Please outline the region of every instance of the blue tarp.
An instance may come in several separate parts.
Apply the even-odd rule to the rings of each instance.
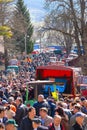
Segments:
[[[56,84],[45,85],[45,91],[47,92],[49,89],[50,87],[51,92],[54,92],[55,90],[55,86],[56,88],[59,92],[63,93],[66,87],[66,84],[67,80],[65,79],[61,79],[55,78],[55,80]]]

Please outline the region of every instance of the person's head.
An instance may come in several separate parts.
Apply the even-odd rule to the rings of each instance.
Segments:
[[[72,110],[73,110],[75,105],[76,105],[76,102],[71,102],[69,106],[69,109]]]
[[[8,106],[8,102],[6,100],[2,100],[2,106],[7,107]]]
[[[38,94],[38,102],[40,102],[44,101],[44,97],[41,93],[39,96]]]
[[[63,102],[62,104],[64,109],[67,109],[68,107],[67,103]]]
[[[0,118],[3,118],[5,114],[6,108],[4,106],[0,106]]]
[[[74,114],[80,111],[81,111],[81,106],[79,105],[75,105],[73,109],[73,112]]]
[[[80,125],[82,125],[84,120],[84,116],[85,118],[84,114],[78,113],[75,118],[76,122]]]
[[[15,120],[13,119],[8,119],[5,124],[5,126],[6,130],[14,130],[16,129],[14,128],[19,126],[17,125]]]
[[[11,104],[13,101],[14,103],[14,98],[15,97],[11,96],[8,98],[8,102]]]
[[[60,115],[61,117],[65,116],[65,115],[64,111],[62,107],[59,107],[55,109],[55,115]]]
[[[0,123],[0,130],[5,130],[5,125],[2,123]]]
[[[23,103],[23,99],[21,97],[17,97],[16,102],[17,107],[18,106]]]
[[[38,118],[34,118],[32,121],[32,123],[33,129],[38,128],[38,126],[42,125],[41,124],[41,120]]]
[[[36,117],[36,112],[35,108],[31,106],[31,107],[28,108],[28,116],[30,119],[34,119],[35,115]]]
[[[57,107],[63,107],[63,102],[62,101],[58,101],[56,104]]]
[[[86,98],[85,97],[81,97],[81,100],[80,98],[81,101],[80,103],[83,107],[86,100]]]
[[[41,109],[40,107],[40,114],[41,118],[45,118],[48,112],[48,109],[46,107],[42,107]]]
[[[55,115],[54,118],[54,124],[55,126],[59,126],[61,122],[61,116],[57,115]]]
[[[87,109],[87,100],[84,101],[84,105]]]

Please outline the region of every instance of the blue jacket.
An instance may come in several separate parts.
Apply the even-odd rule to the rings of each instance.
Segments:
[[[35,102],[33,106],[36,110],[36,115],[39,116],[39,112],[40,108],[45,107],[48,109],[48,114],[50,110],[50,107],[47,101],[42,101],[44,102]]]

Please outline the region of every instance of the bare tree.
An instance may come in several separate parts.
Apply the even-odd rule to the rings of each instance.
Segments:
[[[74,37],[73,32],[73,25],[71,21],[71,19],[69,19],[70,14],[69,11],[70,10],[65,9],[68,7],[64,4],[66,3],[58,2],[59,1],[54,2],[56,1],[51,1],[49,0],[49,7],[50,5],[50,4],[54,6],[55,8],[53,9],[51,5],[51,13],[50,11],[45,20],[45,27],[43,27],[47,30],[51,30],[52,31],[54,30],[58,32],[61,36],[62,37],[64,37],[64,42],[66,47],[67,53],[70,53],[71,48],[73,41]]]
[[[70,41],[74,42],[75,40],[75,44],[76,42],[78,48],[78,52],[79,58],[78,57],[77,62],[74,62],[76,66],[80,66],[82,67],[85,74],[87,73],[87,68],[86,70],[87,66],[86,60],[87,54],[87,26],[86,22],[87,18],[87,0],[46,0],[47,6],[47,7],[49,6],[51,11],[49,11],[50,16],[49,18],[51,19],[49,23],[49,25],[46,21],[47,28],[53,30],[55,30],[62,33],[64,35],[66,43],[68,44],[65,44],[71,46],[72,44],[72,43],[68,41]],[[84,50],[85,53],[82,56],[81,50],[81,46],[83,46]],[[53,10],[52,6],[55,5]],[[54,24],[55,23],[57,24]],[[72,40],[69,40],[70,39]]]
[[[7,67],[8,63],[8,50],[7,47],[8,49],[8,44],[10,41],[10,39],[6,38],[12,34],[8,31],[10,31],[9,28],[10,28],[9,23],[11,17],[12,5],[11,7],[12,0],[5,1],[1,0],[0,3],[0,25],[2,29],[3,27],[1,34],[3,37],[3,42],[4,40],[3,44],[4,48],[5,62],[5,69]]]

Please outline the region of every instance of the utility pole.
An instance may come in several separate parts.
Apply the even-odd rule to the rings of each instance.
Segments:
[[[27,54],[27,46],[26,42],[27,34],[25,32],[25,54]]]

